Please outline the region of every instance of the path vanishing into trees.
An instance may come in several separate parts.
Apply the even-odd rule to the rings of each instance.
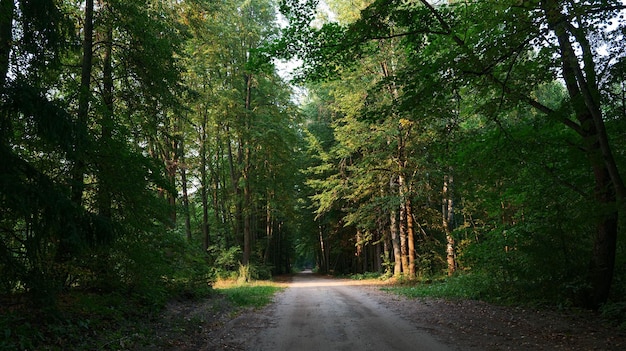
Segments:
[[[264,351],[269,350],[297,350],[301,351],[318,350],[419,350],[442,351],[450,349],[438,342],[430,335],[416,327],[393,311],[382,305],[366,291],[355,287],[360,282],[354,281],[324,278],[313,274],[309,271],[296,275],[286,291],[277,297],[272,321],[257,333],[255,337],[250,338],[246,350]]]

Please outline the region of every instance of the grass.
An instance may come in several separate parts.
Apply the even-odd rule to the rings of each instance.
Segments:
[[[413,298],[422,298],[426,297],[443,298],[481,299],[489,298],[489,283],[479,278],[468,275],[461,275],[443,280],[439,280],[426,282],[414,282],[383,288],[383,290]]]
[[[236,306],[245,308],[248,307],[259,308],[263,307],[271,302],[274,294],[284,289],[284,285],[279,283],[268,281],[257,281],[249,283],[238,283],[235,281],[219,281],[213,286],[219,292],[227,296],[228,300]]]

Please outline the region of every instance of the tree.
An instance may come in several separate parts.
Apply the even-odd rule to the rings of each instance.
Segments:
[[[194,136],[187,145],[198,155],[194,169],[201,187],[198,201],[202,203],[202,227],[205,232],[205,247],[213,252],[237,247],[241,249],[240,261],[245,265],[274,261],[275,271],[283,271],[290,247],[284,231],[293,226],[288,219],[296,206],[294,174],[298,173],[293,168],[298,161],[297,113],[289,100],[290,90],[278,76],[272,63],[259,49],[266,38],[275,35],[275,15],[272,3],[264,1],[246,1],[218,4],[192,3],[184,13],[184,23],[190,26],[193,34],[187,44],[188,69],[185,75],[186,84],[192,89],[188,118],[195,128],[190,134]],[[209,225],[213,231],[210,244],[207,236]]]
[[[2,213],[2,271],[11,272],[4,281],[5,292],[28,291],[39,301],[52,306],[57,292],[70,287],[145,281],[150,278],[131,270],[135,262],[129,244],[138,242],[145,231],[156,228],[163,219],[161,202],[153,201],[156,187],[168,188],[161,169],[144,151],[144,140],[136,128],[139,115],[147,116],[149,107],[159,107],[164,112],[175,105],[172,92],[178,77],[174,56],[176,36],[158,25],[164,20],[162,2],[155,1],[143,9],[116,1],[96,2],[88,0],[84,5],[46,1],[1,3],[8,12],[2,12],[2,92],[2,159],[12,161],[2,167],[2,202],[7,211]],[[146,57],[151,57],[155,70],[144,67]],[[143,36],[153,29],[161,36],[148,36],[153,42]],[[132,105],[144,99],[152,103]],[[162,276],[155,269],[153,278]],[[106,260],[117,258],[115,265]],[[132,93],[135,100],[126,98]]]
[[[442,31],[469,59],[471,65],[463,70],[484,76],[492,85],[501,90],[506,99],[527,103],[548,116],[562,113],[558,118],[567,126],[579,134],[582,146],[592,168],[595,179],[595,196],[598,206],[604,209],[597,219],[595,238],[590,262],[589,277],[591,288],[588,298],[588,306],[597,307],[608,299],[613,274],[617,233],[617,222],[618,208],[615,200],[623,199],[624,185],[613,156],[601,110],[602,103],[597,70],[595,64],[603,59],[593,52],[593,45],[605,43],[602,39],[594,41],[590,38],[603,38],[597,29],[611,17],[616,17],[623,6],[618,2],[594,2],[581,4],[564,1],[524,2],[519,8],[506,1],[488,6],[499,14],[498,23],[505,16],[516,23],[497,31],[486,29],[477,32],[484,40],[486,33],[491,45],[500,47],[505,54],[499,57],[493,56],[491,50],[480,46],[472,46],[477,40],[475,36],[462,39],[460,30],[446,18],[446,10],[439,10],[426,0],[421,2]],[[574,120],[561,111],[555,111],[533,99],[527,87],[522,88],[514,78],[531,68],[521,60],[521,55],[529,50],[531,42],[543,48],[536,60],[529,58],[528,62],[547,71],[559,70],[567,88]],[[553,46],[543,42],[540,24],[544,22],[557,39],[558,51],[552,51]],[[560,67],[546,60],[546,53],[553,53],[559,56]],[[487,10],[481,5],[462,7],[472,13]],[[580,55],[575,52],[574,46],[581,47]],[[568,15],[562,12],[564,8],[568,8]],[[508,42],[498,42],[505,37]]]

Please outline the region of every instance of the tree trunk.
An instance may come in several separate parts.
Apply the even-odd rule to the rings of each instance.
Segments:
[[[375,252],[374,253],[374,265],[375,263],[374,271],[380,273],[384,272],[383,271],[383,256],[388,253],[382,249],[384,248],[382,247],[386,247],[385,240],[381,237],[377,242],[375,246],[374,247]],[[379,233],[381,233],[382,234],[383,233],[379,231]]]
[[[390,267],[386,265],[390,261],[391,257],[391,251],[390,247],[392,246],[390,236],[388,233],[388,229],[384,227],[384,221],[379,219],[379,227],[382,234],[383,245],[383,249],[381,267],[385,263],[385,273],[390,273]]]
[[[251,255],[252,238],[251,225],[252,206],[250,182],[251,160],[251,148],[244,140],[240,140],[240,147],[243,147],[243,169],[242,176],[244,184],[243,185],[243,237],[244,241],[243,254],[243,264],[248,265],[250,261]],[[252,80],[252,75],[248,73],[245,77],[246,94],[245,97],[245,132],[250,133],[251,124],[249,120],[251,116],[251,102]]]
[[[77,120],[77,124],[81,126],[86,126],[88,118],[89,106],[91,95],[91,80],[93,53],[93,20],[94,0],[86,0],[85,5],[85,14],[83,32],[82,54],[83,54],[81,66],[81,77],[79,90]],[[78,206],[82,206],[82,201],[84,185],[85,161],[83,154],[83,144],[82,139],[84,136],[77,135],[75,142],[75,163],[72,170],[72,179],[71,200]]]
[[[15,0],[0,0],[0,89],[5,87],[6,82],[10,66],[10,54],[12,46],[13,36],[12,37],[13,20],[15,9]]]
[[[410,277],[412,277],[408,268],[409,267],[408,254],[408,246],[407,223],[406,194],[405,190],[406,188],[404,177],[403,175],[398,175],[398,184],[400,201],[399,212],[399,229],[400,245],[401,257],[402,271]]]
[[[266,217],[265,221],[266,226],[265,231],[267,243],[266,244],[266,248],[263,261],[266,265],[270,256],[270,251],[272,247],[273,228],[273,224],[272,209],[271,202],[272,196],[271,191],[267,191],[266,212]]]
[[[352,266],[357,270],[353,273],[362,273],[365,271],[362,271],[363,262],[366,258],[366,255],[364,253],[364,249],[362,233],[359,229],[357,229],[356,234],[356,246],[355,244],[356,253],[355,251],[356,264]]]
[[[227,228],[227,220],[228,216],[226,204],[228,200],[227,192],[225,190],[227,185],[226,176],[221,168],[224,152],[221,135],[222,129],[220,125],[216,123],[215,128],[215,153],[214,157],[215,161],[210,163],[211,182],[212,186],[211,190],[212,194],[212,200],[215,220],[215,224],[219,225],[223,228]],[[223,235],[225,245],[228,246],[230,241],[228,235]]]
[[[401,252],[400,239],[398,234],[397,215],[396,211],[392,209],[390,212],[390,232],[393,251],[394,261],[394,276],[399,276],[402,272],[402,257]],[[390,187],[393,194],[397,185],[395,177],[392,177]]]
[[[227,135],[226,141],[227,145],[227,154],[228,158],[230,179],[233,192],[233,200],[235,205],[234,222],[233,228],[235,241],[239,244],[241,243],[240,239],[242,219],[242,203],[240,195],[241,191],[239,185],[240,174],[235,167],[235,161],[233,151],[231,134],[229,125],[226,125],[225,128]]]
[[[453,222],[453,179],[452,174],[444,176],[442,195],[442,223],[446,238],[446,252],[448,276],[452,276],[455,272],[457,268],[455,250],[455,240],[451,234]]]
[[[109,184],[109,178],[112,172],[109,157],[112,134],[114,109],[112,53],[113,53],[113,27],[112,23],[107,23],[103,41],[104,47],[103,62],[103,89],[102,94],[103,104],[105,108],[101,118],[101,138],[100,143],[104,150],[104,157],[100,158],[99,167],[100,173],[99,177],[98,200],[98,204],[99,214],[107,218],[111,218],[112,203],[111,188]],[[106,12],[111,13],[110,4],[106,3],[105,8]]]
[[[181,165],[180,169],[181,177],[181,184],[183,196],[183,208],[185,224],[185,231],[188,242],[192,242],[191,219],[188,191],[187,169],[187,165],[185,162],[185,150],[184,143],[185,142],[181,141],[180,146],[180,155]]]
[[[319,269],[321,273],[328,273],[329,263],[329,253],[327,248],[326,245],[324,237],[324,230],[322,225],[318,225],[319,233],[319,246],[320,250],[319,261]]]
[[[201,225],[203,241],[203,248],[206,252],[210,244],[209,212],[208,196],[208,192],[207,188],[209,187],[207,173],[208,162],[207,161],[207,142],[208,112],[205,108],[202,114],[201,138],[200,159],[200,170],[202,215],[202,225]]]
[[[248,163],[249,155],[249,149],[247,148],[245,160],[244,172],[242,172],[244,182],[243,193],[243,211],[242,215],[243,221],[243,237],[244,241],[243,254],[243,264],[248,265],[250,261],[251,257],[252,236],[251,227],[251,217],[252,207],[250,183],[249,174],[249,167]]]
[[[412,278],[416,276],[416,271],[415,262],[416,258],[415,255],[415,247],[414,224],[414,219],[410,197],[405,200],[405,204],[407,213],[407,240],[409,259],[409,274]]]
[[[177,189],[176,188],[176,176],[178,172],[178,162],[179,164],[178,156],[179,158],[178,151],[179,150],[178,141],[174,137],[170,142],[170,148],[169,152],[171,159],[166,161],[166,170],[172,189]],[[170,225],[172,229],[175,226],[177,221],[177,217],[176,202],[177,192],[175,190],[171,191],[167,191],[167,197],[169,205],[170,215]]]

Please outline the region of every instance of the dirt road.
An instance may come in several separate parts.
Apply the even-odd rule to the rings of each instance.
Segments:
[[[414,350],[445,351],[449,348],[378,302],[367,291],[354,286],[358,282],[346,280],[327,279],[306,272],[295,276],[287,291],[278,295],[272,311],[272,317],[266,326],[256,330],[256,334],[248,340],[245,349],[257,351],[284,350],[312,351],[349,350]]]
[[[379,283],[318,277],[310,273],[295,276],[287,289],[276,296],[274,303],[262,309],[239,312],[234,318],[231,310],[222,306],[223,301],[209,299],[200,304],[196,301],[172,305],[162,322],[160,341],[165,347],[152,346],[137,350],[188,351],[210,351],[243,350],[247,351],[302,350],[334,351],[339,350],[450,350],[473,351],[552,351],[556,350],[581,351],[626,351],[626,333],[623,328],[608,325],[601,315],[590,311],[537,309],[511,306],[500,306],[474,300],[418,299],[410,299],[382,291]],[[189,326],[179,337],[172,336],[167,330],[178,330],[182,316]],[[193,328],[192,321],[204,321]]]

